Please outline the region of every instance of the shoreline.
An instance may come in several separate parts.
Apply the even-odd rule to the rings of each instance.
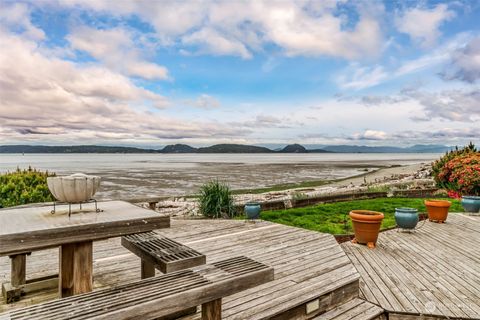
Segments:
[[[361,191],[371,191],[377,189],[422,189],[434,187],[434,182],[430,175],[430,163],[420,163],[409,165],[384,167],[347,178],[327,181],[313,181],[319,185],[314,186],[310,186],[310,182],[299,183],[300,187],[289,188],[278,190],[279,186],[273,186],[268,188],[276,190],[258,193],[266,188],[253,189],[246,193],[241,193],[242,190],[233,190],[234,197],[236,205],[241,205],[250,201],[258,202],[281,201],[288,202],[295,198],[305,198],[337,193]],[[173,216],[198,216],[196,198],[196,196],[191,195],[180,197],[170,197],[167,199],[155,199],[154,208],[163,212],[171,214]],[[142,203],[143,206],[152,208],[152,203],[145,199]]]

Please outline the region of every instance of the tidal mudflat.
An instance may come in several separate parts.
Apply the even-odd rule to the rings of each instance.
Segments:
[[[200,185],[209,180],[216,179],[226,182],[234,189],[254,189],[277,185],[312,181],[342,179],[384,167],[427,163],[437,158],[439,154],[335,154],[330,154],[24,154],[1,154],[0,159],[0,172],[10,171],[30,166],[42,170],[48,170],[61,175],[79,172],[102,176],[102,189],[97,193],[98,199],[126,199],[169,196],[179,196],[193,194],[197,191]]]

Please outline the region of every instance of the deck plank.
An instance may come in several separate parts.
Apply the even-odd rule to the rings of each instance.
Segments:
[[[459,317],[467,319],[477,319],[480,314],[480,259],[480,217],[468,216],[462,214],[450,213],[446,224],[427,222],[414,233],[404,233],[392,230],[381,233],[375,249],[371,250],[365,246],[348,243],[343,243],[342,247],[345,251],[361,275],[360,286],[362,290],[363,297],[372,302],[376,303],[386,310],[409,313],[416,312],[410,309],[413,304],[418,313],[449,317]],[[405,298],[412,304],[406,303]],[[371,294],[375,297],[373,301]],[[380,297],[378,291],[382,293]],[[401,303],[391,303],[397,301]]]
[[[243,255],[273,267],[275,274],[275,280],[222,299],[224,319],[240,319],[266,317],[277,315],[344,286],[358,283],[359,275],[341,247],[331,235],[266,222],[248,223],[230,220],[171,220],[171,228],[154,231],[192,248],[207,256],[207,264],[232,257]],[[126,283],[139,278],[140,264],[139,258],[120,245],[120,237],[94,242],[94,290]],[[50,249],[32,253],[27,259],[27,278],[46,276],[58,272],[58,250]],[[56,290],[46,290],[30,294],[18,302],[7,305],[0,303],[0,311],[17,308],[42,301],[47,301],[56,298]],[[0,260],[1,275],[8,279],[10,266],[7,258],[3,256]],[[188,317],[193,319],[198,318],[198,314]]]

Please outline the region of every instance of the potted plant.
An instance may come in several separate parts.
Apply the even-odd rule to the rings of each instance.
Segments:
[[[366,244],[370,248],[374,248],[376,244],[381,224],[384,217],[383,213],[374,211],[366,210],[352,210],[349,214],[352,221],[355,237],[352,241],[354,243]]]
[[[465,211],[471,213],[479,213],[480,211],[480,196],[462,196],[461,204]]]
[[[246,217],[249,219],[259,219],[261,210],[261,204],[257,202],[247,202],[245,205],[244,209]]]
[[[448,214],[449,207],[451,206],[451,202],[446,200],[427,199],[429,200],[425,200],[425,204],[429,220],[430,221],[439,223],[443,223],[446,221]]]
[[[413,208],[395,208],[395,220],[398,227],[403,229],[407,229],[411,230],[415,228],[419,220],[418,210]]]

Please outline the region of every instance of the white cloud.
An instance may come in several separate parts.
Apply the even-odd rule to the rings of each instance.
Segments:
[[[79,64],[50,56],[45,56],[34,41],[0,30],[0,36],[4,46],[0,53],[0,118],[2,137],[11,141],[26,141],[38,139],[51,142],[60,141],[75,143],[106,141],[118,143],[128,141],[142,142],[184,138],[197,139],[216,137],[235,137],[247,135],[249,130],[235,128],[215,122],[185,121],[160,115],[158,112],[152,112],[150,106],[164,107],[169,103],[163,96],[137,86],[128,77],[104,67]]]
[[[371,67],[361,66],[356,63],[352,64],[337,76],[336,83],[343,89],[353,89],[357,90],[366,88],[378,85],[388,78],[388,73],[385,71],[383,66],[378,65]]]
[[[209,28],[205,28],[191,34],[187,35],[182,38],[182,44],[189,46],[198,46],[196,53],[200,54],[227,55],[233,56],[237,55],[245,59],[250,59],[252,55],[242,42],[222,35],[214,29]]]
[[[451,64],[445,73],[443,78],[450,80],[457,79],[471,83],[473,83],[480,78],[480,35],[475,38],[471,39],[471,41],[465,45],[465,47],[459,49],[452,53],[451,58]]]
[[[197,108],[206,109],[215,109],[220,108],[221,105],[219,101],[214,97],[210,95],[206,94],[201,94],[198,98],[192,101],[187,101],[187,104],[193,106]]]
[[[423,107],[423,114],[418,114],[412,117],[414,120],[429,121],[434,118],[451,121],[466,122],[480,122],[480,88],[471,88],[473,89],[453,90],[445,90],[437,92],[427,92],[416,90],[408,90],[403,92],[404,95],[416,101]]]
[[[123,73],[130,76],[135,76],[150,80],[155,79],[161,79],[163,80],[168,78],[168,72],[166,68],[157,64],[145,61],[142,61],[142,53],[132,39],[133,34],[125,29],[119,28],[104,30],[96,29],[84,26],[78,26],[74,28],[72,33],[66,37],[73,49],[87,52],[105,65],[112,69]]]
[[[374,130],[366,130],[362,133],[356,133],[351,136],[355,140],[386,140],[388,136],[386,132],[382,131]]]
[[[43,30],[33,25],[30,20],[30,9],[26,4],[20,3],[7,4],[3,3],[1,6],[0,15],[0,24],[16,29],[22,33],[24,37],[27,37],[34,40],[41,40],[45,39],[45,34]]]
[[[356,3],[350,6],[358,15],[358,21],[350,21],[347,15],[338,15],[336,11],[339,2],[330,1],[319,3],[312,1],[269,1],[265,0],[235,1],[189,1],[185,2],[171,1],[122,1],[113,7],[110,0],[70,0],[58,2],[62,5],[93,10],[103,13],[107,12],[117,16],[128,16],[135,15],[155,27],[157,38],[164,44],[177,45],[182,44],[180,50],[185,53],[201,54],[230,55],[250,58],[254,52],[262,52],[265,46],[275,45],[288,56],[330,56],[348,59],[357,59],[378,55],[382,49],[383,36],[381,25],[383,7],[380,3],[368,2]]]
[[[472,44],[472,35],[469,33],[460,33],[439,46],[427,54],[422,55],[417,58],[403,61],[391,66],[377,64],[373,66],[362,65],[358,63],[352,63],[338,74],[334,80],[342,89],[352,89],[359,90],[375,86],[387,81],[391,81],[397,78],[408,75],[424,71],[428,69],[437,68],[441,65],[446,63],[454,57],[458,57],[458,64],[464,63],[470,67],[468,71],[470,75],[475,75],[477,62],[476,59],[478,51]],[[444,77],[454,78],[458,75],[450,75]],[[467,74],[467,70],[464,70],[463,75]]]
[[[451,10],[450,11],[446,4],[439,4],[431,9],[416,7],[407,9],[395,18],[395,25],[400,32],[407,34],[415,41],[424,47],[431,47],[440,35],[439,27],[445,22],[455,17],[455,13]]]

